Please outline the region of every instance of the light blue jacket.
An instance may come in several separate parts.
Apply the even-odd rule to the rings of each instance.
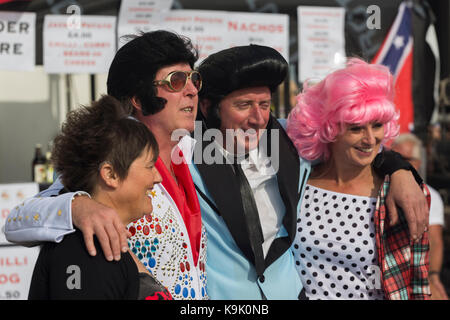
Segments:
[[[207,279],[207,290],[211,299],[240,299],[244,300],[275,299],[297,299],[303,287],[297,270],[291,249],[292,242],[295,236],[297,216],[300,209],[300,201],[311,167],[310,163],[299,158],[292,144],[277,122],[274,127],[281,129],[280,140],[280,162],[277,177],[280,193],[286,208],[282,226],[265,259],[265,268],[262,276],[258,277],[254,263],[245,251],[248,236],[243,221],[234,220],[239,214],[240,195],[238,190],[234,190],[229,173],[231,169],[230,165],[190,164],[190,170],[197,192],[202,214],[202,220],[207,232],[207,261],[206,265]],[[293,168],[294,162],[297,167]]]

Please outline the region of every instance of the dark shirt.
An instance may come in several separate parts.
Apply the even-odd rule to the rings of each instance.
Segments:
[[[118,299],[122,300],[151,299],[162,299],[171,298],[166,289],[151,276],[141,277],[143,284],[140,291],[140,279],[137,266],[129,252],[121,255],[120,261],[107,262],[96,237],[94,242],[97,250],[97,255],[93,257],[89,255],[85,247],[82,233],[78,229],[76,232],[65,237],[61,243],[46,243],[42,247],[34,269],[28,299],[33,300],[55,300],[59,299],[68,300],[101,300]]]

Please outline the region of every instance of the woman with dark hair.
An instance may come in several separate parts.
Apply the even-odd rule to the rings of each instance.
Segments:
[[[298,271],[306,290],[306,295],[311,299],[428,299],[430,294],[428,279],[428,235],[426,231],[421,240],[414,243],[410,241],[408,225],[401,209],[399,224],[391,227],[385,205],[385,196],[389,188],[389,176],[378,176],[371,164],[383,144],[397,135],[399,128],[397,121],[398,117],[393,101],[394,91],[393,78],[386,66],[368,64],[358,59],[351,59],[345,68],[329,74],[324,80],[313,86],[306,85],[304,91],[298,97],[298,103],[288,117],[287,131],[302,158],[310,160],[320,159],[321,163],[314,168],[307,182],[297,223],[298,232],[293,247]],[[426,186],[422,185],[424,193],[430,198]]]
[[[42,213],[42,217],[32,223],[8,223],[7,239],[21,243],[43,241],[57,241],[72,231],[74,226],[81,230],[89,254],[93,256],[100,251],[93,244],[93,234],[99,240],[103,254],[108,261],[120,260],[121,252],[132,251],[150,273],[168,289],[174,299],[208,299],[206,287],[206,231],[203,225],[199,203],[188,165],[192,154],[193,140],[188,133],[193,131],[197,111],[198,93],[202,85],[202,79],[199,73],[193,69],[197,56],[197,52],[189,39],[172,32],[159,30],[146,33],[134,37],[117,51],[109,70],[107,84],[108,94],[132,108],[132,115],[150,130],[158,142],[159,152],[155,165],[162,178],[162,183],[156,184],[151,193],[154,210],[151,214],[127,224],[119,220],[117,211],[84,195],[77,196],[80,190],[74,187],[68,193],[57,195],[67,181],[59,179],[40,195],[40,202],[28,199],[14,211],[13,215],[23,216],[37,211],[53,212],[61,210],[61,215],[66,219],[54,219],[54,216]],[[182,129],[184,136],[180,139],[172,138],[176,129]],[[68,162],[75,166],[80,166],[76,157],[68,157]],[[133,145],[133,138],[123,145],[126,151]],[[140,190],[133,190],[140,196]],[[94,131],[94,137],[99,134]]]
[[[153,209],[151,195],[154,185],[161,182],[161,177],[155,166],[159,153],[158,145],[153,135],[146,126],[129,116],[131,110],[110,96],[105,96],[90,107],[82,107],[70,113],[60,133],[55,139],[52,159],[56,169],[62,176],[62,180],[67,191],[84,191],[97,201],[116,210],[121,220],[125,225],[152,213]],[[85,251],[82,232],[77,229],[74,233],[66,236],[60,244],[46,243],[41,250],[34,271],[29,294],[30,299],[171,299],[170,293],[150,274],[133,253],[127,251],[119,262],[108,262],[102,254],[92,257]],[[98,250],[100,245],[95,241]]]

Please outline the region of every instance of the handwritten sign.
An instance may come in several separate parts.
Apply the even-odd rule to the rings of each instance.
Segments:
[[[43,36],[44,56],[44,68],[47,73],[107,73],[111,62],[116,51],[116,38],[115,33],[116,17],[108,16],[80,16],[80,21],[79,25],[71,23],[66,15],[46,15],[44,21],[44,32]]]
[[[30,71],[34,70],[35,64],[35,49],[36,13],[11,12],[0,12],[0,70],[26,71]]]
[[[303,82],[308,79],[320,80],[327,74],[332,71],[343,66],[346,60],[345,47],[344,27],[345,9],[336,7],[325,7],[299,6],[297,9],[298,18],[299,50],[299,81]]]
[[[197,65],[204,59],[211,54],[230,47],[243,45],[254,44],[264,45],[272,47],[278,50],[288,60],[288,15],[279,14],[247,13],[207,10],[171,10],[165,14],[160,23],[151,24],[150,30],[157,30],[162,29],[172,31],[190,38],[199,51],[199,59]]]
[[[11,210],[16,206],[21,204],[25,199],[33,196],[38,193],[39,187],[37,183],[17,183],[15,184],[0,184],[0,277],[0,300],[22,300],[27,299],[32,274],[35,262],[39,253],[39,247],[28,248],[17,246],[5,246],[10,244],[6,239],[3,232],[3,227]]]
[[[229,13],[227,25],[227,39],[229,47],[242,45],[255,44],[272,47],[281,53],[286,60],[289,61],[289,16],[285,14],[251,13]]]
[[[228,44],[226,31],[226,27],[228,19],[228,13],[223,11],[193,10],[172,10],[164,17],[160,24],[153,25],[153,30],[163,29],[175,32],[189,38],[197,48],[199,52],[199,58],[198,63],[211,54],[229,47]]]
[[[16,246],[11,246],[7,247],[0,247],[0,300],[27,300],[35,263],[39,254],[40,248],[38,247],[28,248]]]
[[[143,32],[147,32],[152,30],[152,25],[161,23],[161,22],[172,6],[173,0],[128,0],[124,1],[121,1],[121,4],[118,19],[118,46],[120,47],[128,41],[122,37],[128,35],[137,35]]]

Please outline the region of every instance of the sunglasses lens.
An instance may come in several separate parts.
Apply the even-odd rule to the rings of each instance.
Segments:
[[[202,85],[202,81],[200,73],[196,72],[194,72],[191,74],[191,78],[192,82],[198,91],[199,90],[200,90]]]
[[[189,73],[189,77],[185,72],[180,71],[176,71],[170,75],[169,82],[170,80],[170,87],[175,91],[179,91],[183,90],[186,85],[188,78],[190,78],[193,84],[196,88],[198,90],[200,90],[202,85],[202,81],[200,73],[199,73],[195,71],[191,73]]]
[[[181,91],[184,87],[186,83],[187,79],[187,75],[183,72],[176,72],[172,74],[170,78],[170,84],[172,88],[176,91]]]

